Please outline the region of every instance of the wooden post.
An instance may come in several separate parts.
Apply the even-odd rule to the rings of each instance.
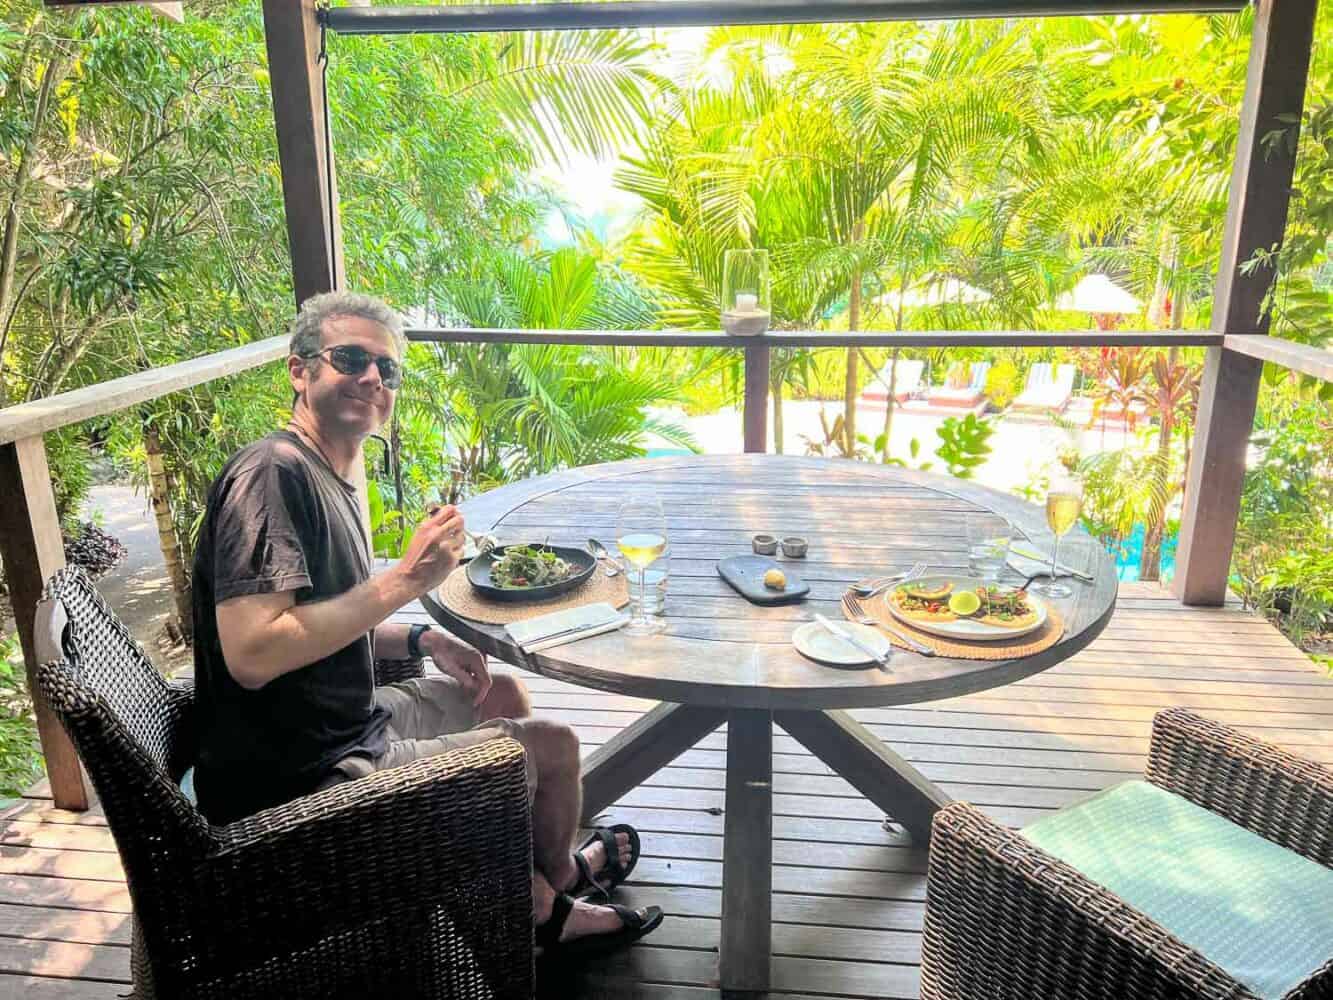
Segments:
[[[26,437],[0,447],[0,552],[25,662],[29,690],[34,703],[40,741],[55,804],[60,808],[80,811],[88,809],[88,796],[77,754],[68,737],[42,697],[36,682],[37,661],[34,645],[34,615],[47,577],[65,565],[62,537],[43,440],[39,435]]]
[[[772,713],[759,710],[735,710],[728,713],[727,760],[723,849],[724,855],[719,978],[724,995],[729,991],[765,992],[769,989],[771,956],[772,826]]]
[[[1277,130],[1298,130],[1308,73],[1317,0],[1260,0],[1256,11],[1241,124],[1213,308],[1213,330],[1224,334],[1266,336],[1270,318],[1262,303],[1275,275],[1271,266],[1256,267],[1247,275],[1239,270],[1258,251],[1276,250],[1283,239],[1295,161],[1295,141],[1267,144],[1264,137]],[[1224,348],[1209,348],[1187,486],[1173,589],[1184,604],[1221,605],[1225,600],[1245,468],[1245,455],[1253,424],[1262,364]]]
[[[315,0],[264,0],[263,7],[270,78],[296,301],[298,306],[310,296],[345,286],[336,180],[331,152],[326,156],[325,131],[326,115],[320,62],[321,34]]]
[[[270,81],[283,185],[283,193],[296,305],[300,305],[313,295],[346,287],[338,195],[329,119],[323,86],[325,66],[320,65],[323,36],[315,0],[264,0],[263,6]],[[357,462],[352,475],[366,539],[371,542],[368,489],[363,462]]]
[[[767,411],[770,358],[770,348],[767,343],[755,342],[744,347],[744,402],[743,406],[744,450],[748,453],[764,453],[767,449]]]

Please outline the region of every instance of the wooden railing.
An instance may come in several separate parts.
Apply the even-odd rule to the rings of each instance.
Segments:
[[[744,350],[743,441],[746,452],[763,452],[766,448],[770,356],[773,347],[945,347],[956,346],[1019,347],[1144,345],[1220,346],[1223,336],[1207,331],[908,331],[876,331],[838,332],[794,331],[772,332],[753,338],[737,338],[718,331],[636,331],[485,329],[461,328],[415,328],[407,331],[410,339],[426,342],[491,342],[567,344],[587,346],[654,346],[727,348]]]
[[[186,362],[142,372],[0,411],[0,549],[37,713],[39,733],[54,796],[61,808],[86,809],[87,795],[73,748],[40,699],[34,680],[33,614],[45,580],[64,564],[63,545],[43,438],[48,432],[282,359],[287,355],[287,338],[276,337]],[[1228,337],[1208,331],[948,332],[775,333],[742,341],[719,332],[412,329],[407,335],[416,342],[506,342],[609,346],[719,347],[744,351],[746,376],[743,412],[746,451],[766,450],[770,352],[773,347],[949,347],[1200,346],[1208,349],[1210,366],[1219,367],[1226,356],[1272,362],[1303,374],[1333,381],[1333,353],[1270,338]],[[1196,589],[1209,598],[1195,603],[1219,603],[1227,588],[1225,567],[1215,580],[1196,581]],[[1190,473],[1190,491],[1216,491],[1197,448]],[[1229,565],[1230,543],[1218,565]],[[1212,408],[1212,400],[1201,399],[1201,412]],[[1217,532],[1197,523],[1194,530]],[[1230,539],[1235,523],[1224,534]]]

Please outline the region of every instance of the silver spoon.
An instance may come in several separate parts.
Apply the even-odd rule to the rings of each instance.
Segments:
[[[606,576],[611,577],[618,576],[621,570],[619,565],[602,543],[594,538],[588,538],[587,547],[590,553],[600,561],[605,561]]]

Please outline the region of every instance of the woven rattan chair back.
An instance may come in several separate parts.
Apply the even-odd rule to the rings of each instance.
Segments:
[[[38,634],[44,642],[38,658],[44,662],[59,661],[64,668],[54,672],[64,677],[71,687],[57,683],[52,693],[66,702],[71,709],[80,703],[80,694],[100,697],[130,739],[174,780],[190,764],[177,739],[182,718],[171,706],[172,698],[169,686],[139,645],[96,590],[84,571],[76,567],[65,567],[49,579],[39,611]]]

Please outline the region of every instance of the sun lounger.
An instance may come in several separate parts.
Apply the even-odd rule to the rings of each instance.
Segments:
[[[1059,413],[1065,409],[1072,395],[1075,372],[1075,367],[1068,363],[1054,368],[1050,363],[1037,363],[1030,369],[1024,390],[1012,403],[1012,409],[1023,412]]]
[[[929,394],[929,403],[933,406],[969,409],[977,406],[983,399],[987,375],[991,366],[990,362],[972,362],[966,374],[967,382],[960,386],[955,383],[961,381],[958,365],[951,369],[944,387],[932,388]]]
[[[904,403],[922,388],[922,378],[925,368],[925,361],[917,359],[900,359],[897,365],[894,387],[894,398],[897,403]],[[886,407],[890,377],[890,366],[886,364],[871,383],[869,383],[860,395],[858,403],[872,407]]]

